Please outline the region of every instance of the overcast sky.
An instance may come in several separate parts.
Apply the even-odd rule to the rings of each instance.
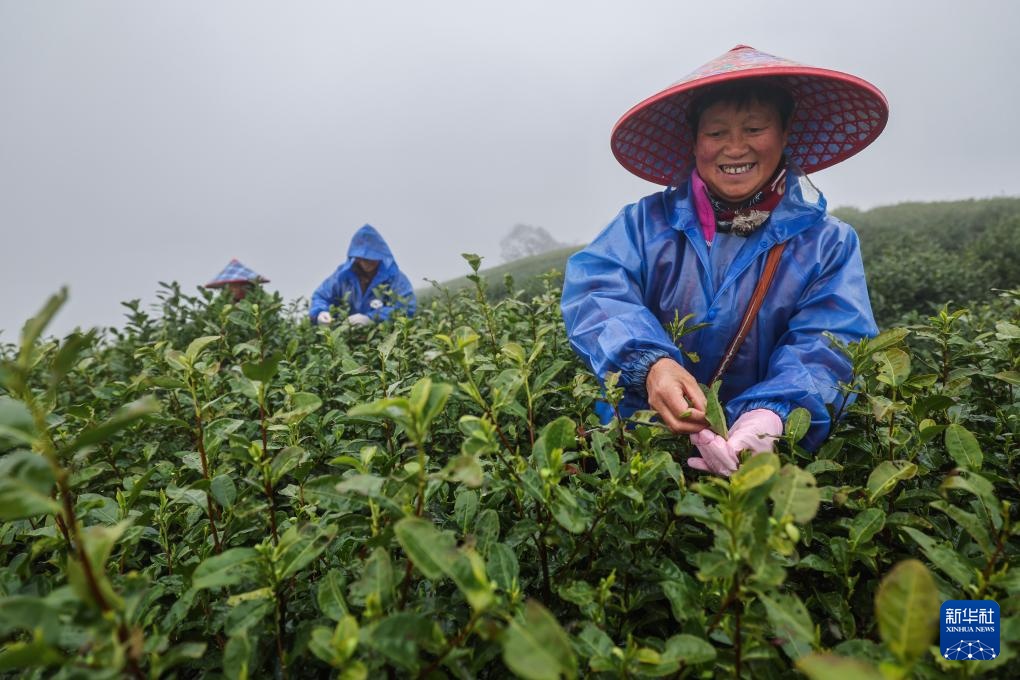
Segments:
[[[121,300],[137,298],[152,304],[159,281],[178,280],[190,289],[214,277],[233,256],[267,277],[286,299],[306,297],[344,258],[351,234],[366,221],[378,227],[415,286],[465,274],[464,250],[486,256],[483,266],[499,264],[499,240],[518,222],[546,227],[560,241],[587,243],[623,206],[657,189],[619,167],[608,148],[611,126],[633,105],[740,42],[800,62],[850,72],[878,85],[890,99],[891,119],[883,135],[860,155],[812,177],[833,206],[870,207],[892,203],[1020,194],[1020,79],[1020,3],[1009,0],[686,2],[681,1],[315,2],[81,0],[70,2],[0,0],[0,341],[13,342],[22,323],[62,284],[70,285],[70,301],[51,330],[122,323]]]

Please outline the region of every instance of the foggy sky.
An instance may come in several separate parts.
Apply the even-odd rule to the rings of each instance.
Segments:
[[[608,148],[611,128],[625,110],[740,42],[796,61],[853,73],[879,86],[890,100],[891,119],[883,135],[860,155],[812,177],[833,206],[871,207],[893,203],[1020,194],[1020,136],[1017,131],[1020,3],[986,1],[622,2],[267,2],[102,0],[74,2],[0,0],[0,342],[14,342],[21,325],[60,285],[70,285],[70,300],[50,331],[122,323],[121,299],[154,302],[158,281],[180,280],[188,290],[211,279],[234,256],[260,273],[288,300],[309,294],[343,260],[350,237],[365,222],[379,228],[415,287],[465,274],[464,250],[485,255],[484,267],[499,264],[499,241],[517,222],[545,227],[558,241],[586,243],[626,204],[658,189],[619,167]]]

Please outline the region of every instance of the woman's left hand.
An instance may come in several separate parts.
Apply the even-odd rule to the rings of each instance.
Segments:
[[[773,450],[776,441],[783,431],[782,419],[773,411],[766,409],[755,409],[744,414],[735,421],[729,432],[729,439],[725,439],[719,435],[707,429],[691,436],[691,441],[701,453],[701,457],[687,458],[689,467],[727,477],[739,467],[739,454],[746,449],[755,454]]]

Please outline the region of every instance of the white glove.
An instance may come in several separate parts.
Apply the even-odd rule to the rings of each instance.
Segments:
[[[364,314],[360,313],[356,313],[351,315],[347,319],[348,323],[355,326],[372,324],[373,320],[368,316]]]
[[[333,319],[331,315],[328,311],[322,311],[317,316],[317,323],[320,325],[327,325],[332,323]]]

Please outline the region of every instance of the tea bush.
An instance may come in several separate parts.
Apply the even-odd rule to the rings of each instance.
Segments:
[[[799,448],[806,412],[791,413],[778,453],[755,456],[728,480],[702,475],[681,465],[691,447],[641,414],[633,423],[602,426],[591,415],[599,387],[567,346],[552,277],[536,297],[516,293],[491,304],[475,257],[469,256],[475,290],[437,294],[416,318],[373,327],[312,328],[297,307],[258,290],[237,305],[205,291],[193,297],[165,285],[160,316],[152,317],[131,301],[124,329],[47,338],[43,331],[67,294],[58,294],[25,327],[19,345],[0,349],[0,671],[20,677],[423,677],[789,677],[794,668],[813,678],[1013,676],[1020,629],[1020,587],[1017,459],[1020,428],[1020,289],[974,311],[945,309],[920,323],[888,330],[875,339],[843,348],[855,366],[840,424],[817,454]],[[1003,651],[994,662],[945,661],[936,643],[938,606],[945,599],[987,599],[1001,604]]]

